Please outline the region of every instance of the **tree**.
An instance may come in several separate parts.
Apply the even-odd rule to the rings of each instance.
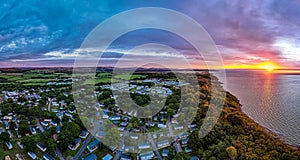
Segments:
[[[23,136],[27,133],[31,132],[30,131],[30,129],[28,123],[25,121],[21,121],[21,122],[18,129],[18,133]]]
[[[179,152],[181,153],[177,153],[173,159],[176,160],[181,160],[190,159],[190,155],[189,157],[188,153],[184,152]]]
[[[58,143],[59,148],[61,151],[65,151],[67,148],[69,144],[73,142],[72,139],[73,141],[73,135],[69,132],[61,132],[58,137],[59,145]]]
[[[35,147],[36,141],[34,137],[24,137],[23,139],[22,137],[21,143],[23,144],[26,151],[34,151],[35,149]]]
[[[43,106],[47,104],[47,100],[42,98],[39,100],[39,105]]]
[[[140,106],[144,104],[143,98],[140,96],[136,96],[135,100],[136,104],[140,105]]]
[[[72,101],[73,100],[71,100],[67,98],[65,101],[65,102],[67,105],[68,107]]]
[[[55,97],[55,93],[52,91],[51,90],[48,94],[48,95],[51,99]]]
[[[101,93],[103,94],[98,95],[98,101],[100,101],[110,98],[111,94],[112,96],[112,91],[110,90],[106,90]]]
[[[60,94],[56,97],[57,101],[60,101],[66,99],[66,96],[62,93],[58,93]]]
[[[244,124],[243,121],[242,117],[237,113],[230,113],[232,114],[228,114],[227,118],[230,123],[232,123],[232,125],[243,125]]]
[[[45,145],[45,148],[46,146],[49,152],[54,151],[54,150],[56,147],[56,142],[53,138],[51,132],[42,132],[44,133],[40,134],[40,142]],[[50,127],[53,128],[55,127]]]
[[[78,126],[82,129],[80,130],[84,130],[85,128],[85,127],[82,120],[80,118],[78,114],[75,114],[73,118],[74,118],[74,122],[78,125],[80,125]]]
[[[137,118],[135,117],[134,117],[130,119],[129,122],[130,123],[132,128],[137,128],[139,124],[139,122]]]
[[[5,132],[2,132],[0,135],[0,141],[3,143],[9,142],[10,141],[10,137],[9,133]]]
[[[50,127],[48,130],[48,132],[52,135],[56,133],[56,127]]]
[[[171,116],[175,115],[175,110],[171,108],[167,107],[167,113],[170,117]]]
[[[235,160],[237,157],[238,156],[236,148],[233,146],[229,146],[231,147],[226,148],[226,151],[231,160]]]
[[[24,96],[20,96],[19,98],[18,96],[18,102],[22,102],[21,103],[28,101],[27,100]]]
[[[69,117],[65,115],[63,115],[62,120],[62,122],[68,122],[69,121]]]
[[[50,152],[54,151],[57,145],[56,141],[52,138],[48,138],[45,143],[48,150]]]
[[[83,125],[85,126],[89,126],[90,125],[90,121],[88,117],[84,116],[81,116],[80,118],[82,122]]]
[[[59,144],[59,148],[63,151],[66,150],[69,144],[72,143],[79,134],[80,132],[80,126],[73,122],[66,122],[68,123],[64,123],[61,129],[61,132],[58,137]]]

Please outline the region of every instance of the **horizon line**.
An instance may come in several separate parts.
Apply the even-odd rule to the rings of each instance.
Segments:
[[[226,68],[226,67],[223,69],[224,68],[216,69],[198,68],[173,68],[155,67],[140,67],[136,69],[163,69],[176,70],[264,70],[266,69],[258,68]],[[22,66],[24,67],[18,66],[12,66],[10,67],[0,67],[0,69],[45,69],[52,68],[50,69],[61,68],[76,68],[73,66],[43,66],[45,67],[39,66]],[[300,72],[300,68],[276,68],[278,69],[273,69],[273,71],[295,71],[299,70]],[[113,66],[102,66],[94,67],[88,66],[86,67],[75,67],[78,68],[116,68]],[[130,69],[135,67],[120,67],[126,69]]]

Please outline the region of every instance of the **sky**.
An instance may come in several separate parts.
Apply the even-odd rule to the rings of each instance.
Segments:
[[[135,0],[91,0],[87,1],[81,0],[53,0],[45,1],[25,0],[21,1],[15,0],[0,0],[0,67],[39,67],[62,66],[73,66],[75,57],[90,52],[79,48],[89,33],[98,25],[105,20],[119,13],[132,9],[143,7],[160,7],[174,10],[182,13],[192,18],[204,27],[214,41],[221,54],[225,68],[250,68],[273,64],[275,66],[291,69],[300,69],[300,1],[296,0],[285,1],[269,0],[262,1],[258,0],[241,1],[235,0],[226,1],[220,0],[191,0],[187,1],[167,0],[153,0],[149,1]],[[134,31],[121,36],[111,44],[102,57],[100,64],[104,66],[114,66],[122,56],[127,55],[124,64],[132,67],[141,61],[150,61],[154,58],[164,61],[168,60],[174,67],[183,68],[177,60],[183,57],[195,68],[202,68],[206,64],[193,47],[186,41],[177,35],[165,31],[153,29],[143,29]],[[174,53],[160,46],[154,45],[156,49],[147,44],[147,48],[131,50],[141,44],[157,43],[169,46],[178,51],[180,55]],[[156,18],[163,24],[172,25],[172,22],[161,15]],[[128,20],[124,19],[119,23],[127,25]],[[111,26],[112,29],[121,26]],[[182,30],[189,30],[187,26]]]

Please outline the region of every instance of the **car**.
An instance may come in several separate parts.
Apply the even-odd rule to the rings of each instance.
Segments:
[[[36,131],[39,133],[41,133],[41,131],[39,127],[36,127]]]
[[[54,151],[55,158],[56,157],[58,157],[58,155],[57,151]]]

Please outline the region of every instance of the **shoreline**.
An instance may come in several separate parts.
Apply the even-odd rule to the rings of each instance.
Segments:
[[[252,122],[256,124],[256,126],[260,128],[259,130],[262,131],[271,138],[276,140],[288,147],[293,149],[294,150],[300,150],[300,142],[298,145],[298,140],[295,133],[291,136],[289,135],[290,133],[278,124],[274,125],[276,123],[274,122],[268,121],[264,121],[263,117],[265,116],[260,114],[257,118],[253,118],[257,116],[258,115],[254,113],[256,112],[252,112],[253,109],[259,109],[258,103],[249,101],[249,99],[254,100],[259,97],[254,96],[254,98],[248,98],[252,93],[253,92],[244,94],[248,90],[244,90],[252,87],[246,87],[244,88],[240,86],[245,85],[246,85],[249,81],[250,85],[254,85],[257,83],[251,83],[251,80],[259,80],[263,79],[258,74],[254,74],[250,71],[249,74],[245,72],[232,72],[232,73],[227,75],[227,82],[226,90],[230,93],[237,98],[238,102],[240,105],[240,112],[245,116]],[[239,79],[235,79],[236,76],[239,76],[239,73],[242,74],[246,74],[242,76],[245,76],[250,78],[253,76],[257,77],[251,79],[245,83],[240,83],[237,85],[231,85],[227,83],[238,83]],[[273,106],[274,108],[279,107],[284,107],[284,104],[283,106],[279,105],[280,106]],[[284,124],[288,125],[290,124],[286,123]],[[249,114],[246,112],[249,111]],[[255,104],[257,106],[252,105]],[[285,122],[287,121],[282,120]],[[253,106],[253,108],[250,106]],[[259,100],[261,99],[256,99]],[[296,131],[298,130],[293,130]]]
[[[279,141],[290,148],[296,150],[297,150],[300,148],[296,145],[294,145],[289,143],[285,140],[284,139],[284,138],[277,133],[271,129],[260,124],[252,117],[247,114],[243,109],[244,106],[241,103],[240,105],[240,101],[239,101],[241,112],[248,118],[254,122],[257,127],[261,130],[268,136],[272,139],[277,140],[275,141]],[[233,95],[238,99],[239,100],[237,96]]]

